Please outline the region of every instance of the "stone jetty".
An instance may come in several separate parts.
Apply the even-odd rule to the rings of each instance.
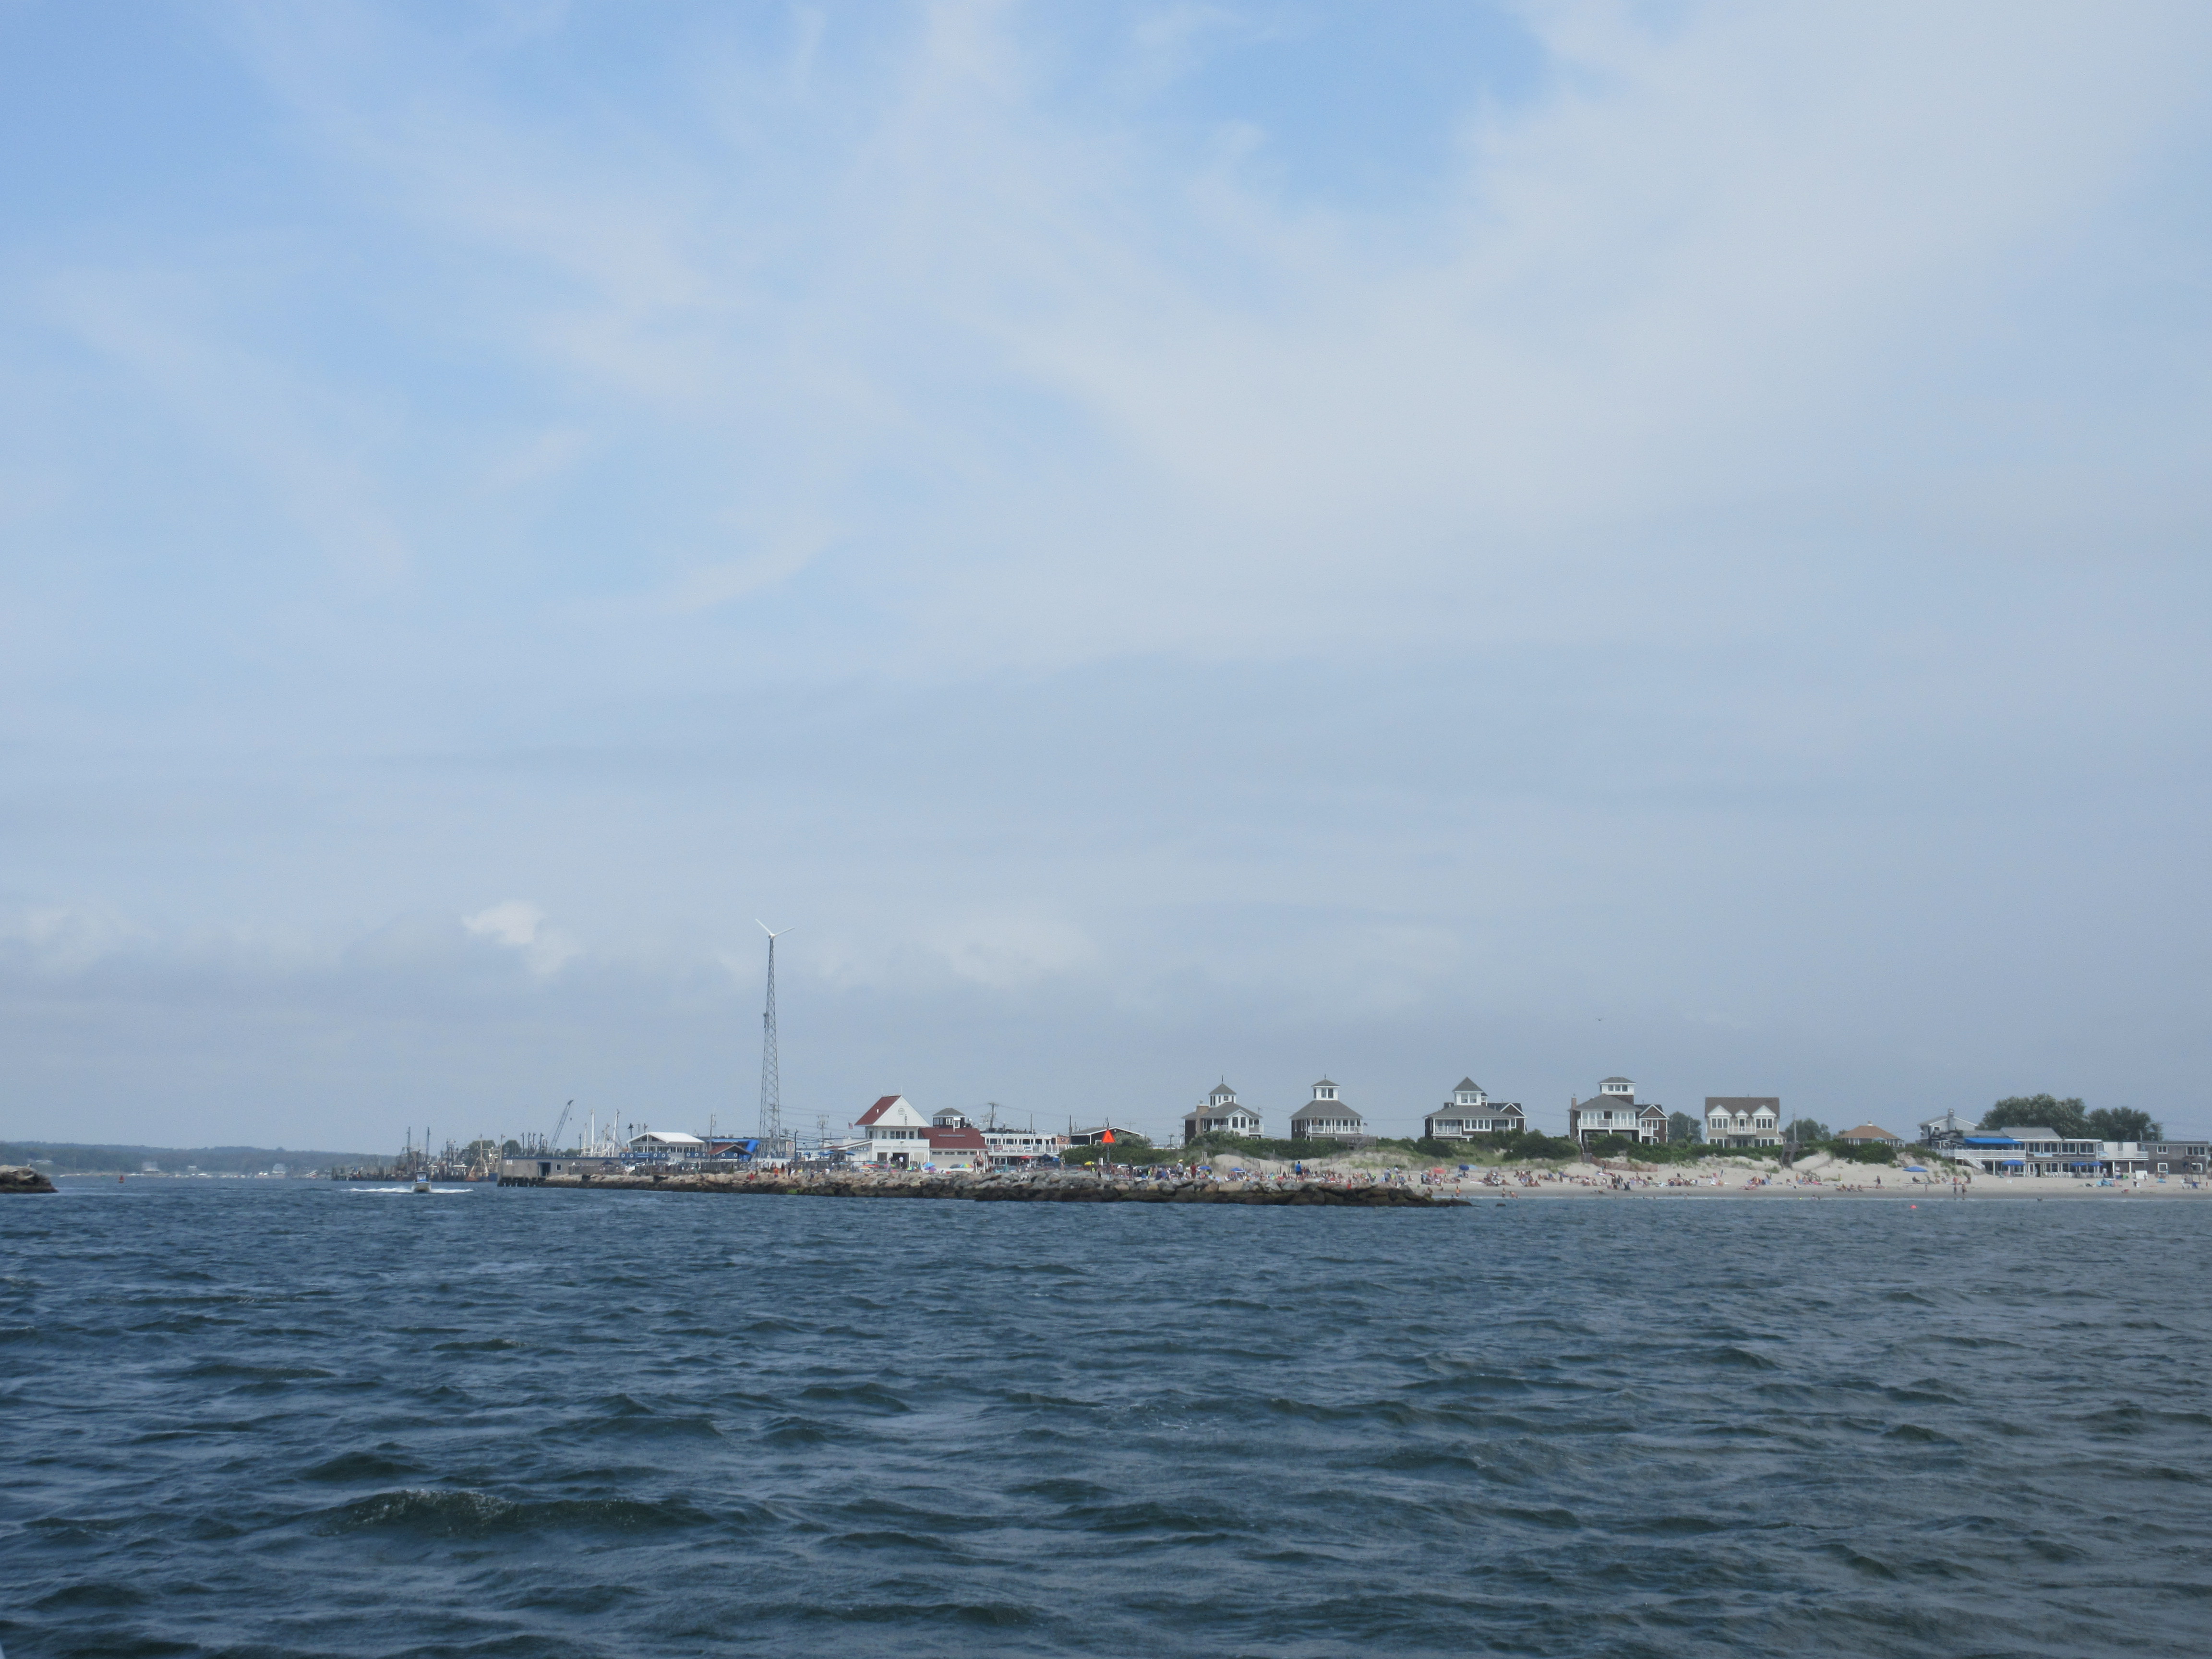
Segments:
[[[501,1174],[500,1185],[860,1199],[911,1199],[1010,1202],[1234,1204],[1312,1206],[1443,1208],[1467,1206],[1466,1200],[1408,1182],[1337,1179],[1207,1178],[1192,1176],[1103,1176],[1085,1170],[968,1173],[859,1170],[738,1173]]]
[[[53,1193],[57,1190],[49,1178],[40,1171],[27,1166],[0,1166],[0,1194],[15,1193]]]

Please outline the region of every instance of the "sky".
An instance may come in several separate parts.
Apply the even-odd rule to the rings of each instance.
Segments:
[[[884,1092],[1051,1126],[1109,1121],[1163,1136],[1223,1078],[1279,1133],[1324,1074],[1381,1133],[1410,1133],[1466,1075],[1550,1131],[1612,1073],[1673,1109],[1717,1095],[1780,1095],[1787,1115],[1893,1127],[2042,1090],[2212,1133],[2208,865],[2212,11],[2191,4],[1123,3],[0,3],[0,1139],[344,1146],[551,1128],[561,1108],[697,1132],[757,1122],[765,923],[776,928],[786,1118],[836,1129]]]

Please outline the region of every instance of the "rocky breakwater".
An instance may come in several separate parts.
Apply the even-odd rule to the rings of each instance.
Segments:
[[[52,1193],[57,1190],[50,1179],[39,1170],[27,1166],[0,1166],[0,1194],[16,1193]]]
[[[683,1172],[503,1178],[501,1184],[832,1198],[919,1199],[1011,1202],[1206,1204],[1429,1209],[1466,1206],[1466,1200],[1407,1183],[1336,1180],[1218,1179],[1191,1176],[1138,1178],[1058,1170],[1033,1172],[995,1171],[977,1174],[865,1170],[697,1174]]]

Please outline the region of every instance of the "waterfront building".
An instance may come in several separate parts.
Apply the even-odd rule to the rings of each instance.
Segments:
[[[1571,1099],[1568,1118],[1568,1135],[1585,1146],[1601,1136],[1620,1135],[1642,1143],[1662,1143],[1667,1139],[1668,1126],[1666,1109],[1655,1103],[1638,1103],[1633,1081],[1616,1075],[1601,1080],[1598,1094],[1587,1102]]]
[[[1948,1110],[1942,1117],[1923,1121],[1919,1125],[1919,1143],[1934,1151],[1942,1152],[1958,1146],[1971,1130],[1971,1126],[1960,1123],[1954,1110]]]
[[[1020,1167],[1058,1157],[1068,1142],[1067,1137],[1030,1128],[1024,1129],[1000,1128],[986,1126],[979,1131],[988,1150],[990,1164],[995,1168]]]
[[[1944,1150],[1945,1156],[1991,1175],[2038,1176],[2057,1174],[2081,1176],[2114,1172],[2107,1166],[2119,1143],[2105,1143],[2094,1139],[2066,1137],[2045,1126],[2013,1126],[1995,1131],[1966,1131]]]
[[[986,1167],[991,1163],[989,1148],[982,1132],[963,1123],[957,1127],[932,1127],[926,1131],[928,1164],[939,1170],[973,1170]]]
[[[2141,1152],[2149,1173],[2203,1175],[2212,1170],[2212,1142],[2159,1141],[2141,1143]]]
[[[1235,1091],[1224,1082],[1214,1089],[1200,1105],[1185,1115],[1183,1121],[1184,1143],[1188,1145],[1205,1133],[1222,1133],[1255,1138],[1261,1134],[1261,1115],[1239,1103]]]
[[[1780,1145],[1781,1102],[1777,1097],[1706,1097],[1705,1139],[1711,1145],[1732,1148],[1773,1147]]]
[[[1347,1146],[1370,1145],[1375,1138],[1367,1133],[1364,1117],[1341,1099],[1338,1085],[1325,1078],[1312,1085],[1312,1098],[1291,1116],[1290,1133],[1292,1139],[1328,1139]]]
[[[1836,1139],[1851,1145],[1880,1145],[1899,1148],[1905,1144],[1902,1138],[1876,1125],[1867,1123],[1843,1132]]]
[[[863,1158],[866,1162],[898,1168],[918,1168],[928,1158],[932,1121],[900,1095],[884,1096],[853,1122],[853,1128],[867,1139]]]
[[[708,1144],[699,1137],[679,1132],[662,1132],[645,1131],[631,1138],[626,1145],[631,1156],[654,1158],[686,1158],[705,1155]]]
[[[1526,1128],[1525,1112],[1518,1103],[1492,1103],[1483,1090],[1468,1078],[1463,1078],[1455,1089],[1452,1100],[1425,1118],[1423,1133],[1425,1138],[1442,1140],[1466,1139],[1478,1134],[1523,1133]]]

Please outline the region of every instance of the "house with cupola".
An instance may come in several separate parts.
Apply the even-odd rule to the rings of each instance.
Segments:
[[[1363,1117],[1343,1099],[1338,1085],[1325,1078],[1311,1085],[1312,1098],[1291,1116],[1290,1131],[1292,1139],[1328,1139],[1341,1145],[1361,1146],[1370,1144],[1375,1138],[1369,1134]]]
[[[1571,1099],[1568,1113],[1568,1136],[1587,1147],[1592,1140],[1608,1136],[1620,1136],[1641,1143],[1664,1143],[1668,1134],[1666,1109],[1655,1103],[1638,1103],[1633,1081],[1616,1075],[1601,1080],[1597,1095],[1586,1101]]]
[[[1261,1115],[1239,1103],[1235,1091],[1223,1081],[1196,1107],[1183,1116],[1184,1141],[1187,1146],[1204,1135],[1216,1133],[1255,1138],[1262,1133]]]
[[[1526,1127],[1526,1115],[1520,1103],[1494,1102],[1469,1078],[1463,1078],[1453,1091],[1453,1099],[1425,1117],[1423,1132],[1425,1138],[1440,1140],[1462,1139],[1482,1134],[1524,1133]]]

